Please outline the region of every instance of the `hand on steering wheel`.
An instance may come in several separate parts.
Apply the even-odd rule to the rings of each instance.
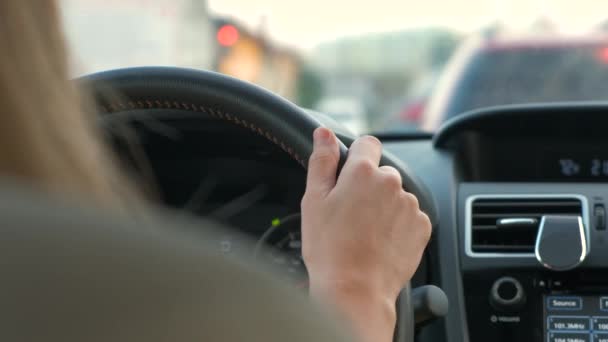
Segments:
[[[332,303],[351,324],[353,329],[366,341],[391,341],[396,320],[395,303],[400,292],[414,274],[431,233],[430,219],[420,210],[416,197],[404,191],[399,171],[389,166],[378,167],[382,152],[381,143],[376,138],[368,136],[357,139],[350,147],[348,157],[339,177],[335,177],[339,160],[339,148],[335,135],[327,129],[320,128],[315,131],[313,152],[310,158],[306,192],[302,202],[302,226],[303,256],[309,272],[311,294],[322,301]]]

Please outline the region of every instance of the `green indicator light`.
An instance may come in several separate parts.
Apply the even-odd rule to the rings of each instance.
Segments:
[[[279,226],[281,222],[279,218],[274,218],[271,223],[273,227],[275,227]]]

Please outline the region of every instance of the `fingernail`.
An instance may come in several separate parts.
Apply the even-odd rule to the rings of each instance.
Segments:
[[[314,132],[313,136],[315,144],[325,144],[329,142],[331,134],[331,132],[326,128],[320,127],[322,128],[317,128]]]

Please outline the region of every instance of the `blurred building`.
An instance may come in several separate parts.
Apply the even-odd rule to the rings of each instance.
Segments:
[[[423,29],[371,34],[347,37],[319,45],[312,54],[311,63],[323,75],[324,91],[323,99],[349,97],[359,99],[366,110],[367,123],[371,131],[384,125],[388,118],[398,112],[414,82],[429,75],[438,73],[445,64],[459,43],[461,38],[453,32],[442,29]]]
[[[222,18],[215,18],[214,23],[215,35],[218,46],[218,50],[215,69],[219,72],[259,85],[288,99],[297,100],[298,80],[302,61],[300,57],[296,52],[274,44],[264,36],[263,32],[254,32],[247,29],[234,20]]]
[[[209,14],[205,0],[180,0],[184,3],[180,6],[175,7],[178,12],[176,18],[176,52],[175,61],[176,65],[182,65],[202,69],[209,69],[214,65],[217,55],[217,45],[214,38],[214,25]],[[170,3],[176,4],[181,1],[172,0]]]
[[[149,65],[167,65],[209,69],[213,67],[217,53],[213,27],[207,8],[206,0],[61,0],[66,32],[74,54],[73,67],[75,75],[103,70],[123,67]]]
[[[420,69],[428,69],[445,62],[460,40],[458,36],[450,31],[430,28],[430,29],[407,30],[394,32],[378,33],[343,38],[334,41],[321,44],[316,48],[313,57],[315,65],[325,72],[349,74],[360,73],[371,75],[397,71],[403,74],[413,73]]]

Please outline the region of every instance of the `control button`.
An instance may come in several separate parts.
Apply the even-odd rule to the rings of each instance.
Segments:
[[[578,297],[570,296],[547,296],[547,310],[582,310],[582,298]]]
[[[525,294],[522,286],[518,280],[511,277],[502,277],[495,281],[490,292],[490,302],[493,307],[499,310],[506,311],[512,311],[520,309],[525,303]]]
[[[568,331],[575,332],[590,331],[590,321],[589,317],[585,317],[583,316],[579,317],[573,316],[549,316],[548,321],[548,326],[549,330],[556,331]]]
[[[608,334],[604,333],[594,333],[593,336],[592,341],[595,342],[608,342]]]
[[[592,322],[593,323],[592,330],[597,331],[604,331],[608,333],[608,317],[593,317]]]
[[[604,311],[608,311],[608,297],[600,297],[600,310]]]
[[[591,342],[591,338],[589,333],[576,333],[554,332],[550,332],[548,338],[548,342]]]
[[[594,221],[596,230],[605,230],[606,228],[606,214],[605,209],[603,204],[596,204],[594,207]]]
[[[560,280],[553,280],[549,283],[551,284],[551,288],[555,290],[563,287],[563,282]]]

